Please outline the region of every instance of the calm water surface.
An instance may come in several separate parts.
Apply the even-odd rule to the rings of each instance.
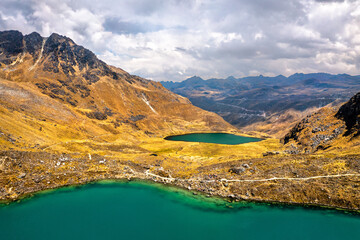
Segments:
[[[223,133],[193,133],[195,134],[190,134],[171,136],[165,138],[166,140],[179,141],[198,142],[213,143],[222,144],[235,145],[244,143],[261,141],[263,139],[248,137],[240,136],[231,134]]]
[[[60,189],[49,193],[41,194],[14,204],[0,206],[0,239],[8,240],[13,239],[69,239],[167,239],[278,239],[318,239],[359,239],[360,233],[360,216],[354,216],[330,210],[314,210],[296,207],[291,208],[251,203],[242,203],[230,204],[224,201],[197,196],[174,188],[162,187],[158,185],[135,182],[121,183],[92,184],[81,187]]]

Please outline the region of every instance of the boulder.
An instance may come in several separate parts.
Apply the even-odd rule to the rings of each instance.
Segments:
[[[247,170],[243,167],[233,167],[229,169],[229,173],[230,172],[237,174],[240,174],[246,171]]]

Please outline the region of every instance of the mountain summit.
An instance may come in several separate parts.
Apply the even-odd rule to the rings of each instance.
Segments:
[[[36,32],[23,36],[19,31],[6,31],[0,33],[0,50],[1,48],[0,63],[7,65],[15,65],[24,64],[28,65],[27,72],[31,72],[35,70],[39,70],[50,73],[60,73],[68,77],[82,76],[90,84],[98,81],[100,77],[107,76],[116,79],[126,76],[125,72],[115,72],[105,63],[97,58],[96,55],[89,50],[81,46],[75,44],[70,38],[54,33],[47,38],[43,38]]]
[[[189,100],[173,93],[165,88],[159,83],[131,75],[123,70],[109,65],[99,59],[90,50],[78,45],[70,38],[53,33],[47,39],[34,32],[25,36],[17,31],[5,31],[0,33],[0,116],[2,120],[0,124],[0,130],[6,137],[0,138],[0,144],[9,147],[17,147],[26,149],[30,147],[47,148],[53,144],[72,139],[82,140],[107,135],[122,139],[128,143],[134,143],[140,139],[156,136],[194,131],[205,131],[216,130],[220,131],[235,130],[218,115],[203,110],[192,105]],[[15,145],[8,139],[19,139]]]

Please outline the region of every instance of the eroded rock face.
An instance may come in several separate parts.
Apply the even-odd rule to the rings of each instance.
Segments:
[[[38,33],[34,32],[28,35],[25,35],[24,40],[25,40],[26,48],[27,52],[31,54],[34,58],[35,61],[38,57],[42,46],[43,40],[43,38]]]
[[[286,144],[292,139],[296,141],[297,141],[299,137],[299,133],[306,128],[306,127],[309,122],[309,120],[310,116],[307,117],[303,119],[298,123],[290,130],[288,134],[287,133],[283,139],[283,143]]]
[[[97,58],[95,54],[81,46],[75,44],[71,39],[61,35],[54,33],[46,40],[44,47],[44,55],[47,60],[44,65],[44,70],[49,72],[53,72],[57,73],[61,70],[65,75],[70,76],[75,73],[75,66],[77,66],[80,71],[87,70],[83,76],[90,84],[98,81],[100,76],[110,76],[116,79],[118,78],[117,74],[111,71],[107,65],[102,61]]]
[[[34,32],[30,34],[23,36],[21,32],[12,30],[10,31],[6,31],[0,32],[0,62],[5,64],[9,64],[13,62],[15,57],[16,59],[20,53],[28,53],[33,56],[35,62],[37,58],[38,58],[43,41],[43,38],[38,33]]]
[[[349,135],[353,133],[355,133],[355,135],[359,135],[360,133],[360,92],[354,96],[346,103],[340,107],[339,111],[337,112],[335,116],[339,119],[341,119],[345,121],[347,132],[346,130],[345,135]]]
[[[23,36],[21,32],[12,30],[10,31],[6,31],[0,32],[0,62],[6,64],[10,64],[13,60],[14,57],[20,53],[23,52]]]
[[[23,36],[21,32],[12,30],[0,32],[0,63],[7,65],[12,63],[23,54],[29,53],[33,58],[34,63],[38,60],[40,60],[39,64],[43,64],[43,70],[52,73],[63,73],[67,76],[70,77],[74,76],[76,66],[81,72],[84,71],[83,77],[91,84],[99,81],[101,76],[108,76],[116,80],[120,78],[119,74],[110,69],[107,64],[97,58],[96,55],[89,50],[81,46],[75,44],[70,38],[54,33],[47,38],[42,38],[39,33],[34,32],[28,35]],[[39,58],[41,54],[41,60]]]

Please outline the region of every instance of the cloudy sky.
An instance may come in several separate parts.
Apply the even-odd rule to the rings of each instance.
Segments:
[[[319,72],[360,74],[360,1],[340,0],[187,0],[54,0],[1,0],[0,11],[0,30],[16,29],[26,34],[36,31],[47,37],[53,32],[70,37],[77,43],[95,52],[99,58],[112,65],[120,67],[129,72],[149,79],[178,81],[194,75],[200,76],[204,78],[233,76],[238,77],[263,74],[271,76],[281,74],[287,76],[296,72]]]

